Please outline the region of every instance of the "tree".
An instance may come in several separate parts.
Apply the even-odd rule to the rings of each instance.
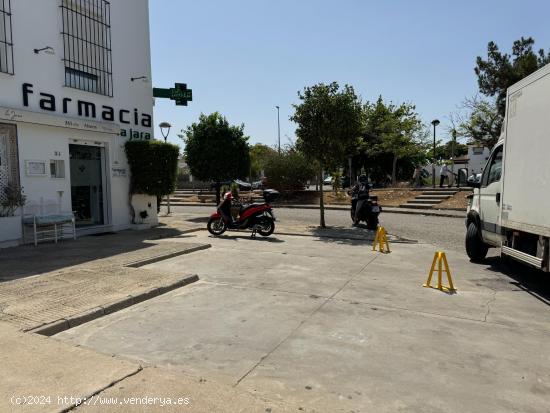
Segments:
[[[468,149],[467,145],[454,141],[454,144],[452,140],[443,144],[439,141],[436,147],[436,159],[449,159],[453,157],[453,144],[454,146],[454,158],[464,155],[468,154]],[[429,156],[433,156],[433,154],[429,152]]]
[[[390,160],[391,181],[394,185],[397,179],[398,163],[401,159],[422,158],[425,151],[424,139],[426,134],[419,116],[415,111],[415,106],[409,103],[404,103],[399,106],[391,103],[385,104],[381,95],[375,103],[367,102],[364,107],[365,117],[365,133],[363,140],[362,149],[372,157],[377,157],[387,165],[387,161]]]
[[[532,50],[536,40],[530,37],[526,38],[522,37],[513,43],[512,54],[503,54],[499,49],[495,42],[488,43],[486,60],[479,56],[477,57],[476,62],[475,72],[478,78],[478,83],[480,92],[487,96],[496,98],[496,106],[499,114],[503,120],[505,114],[506,96],[507,89],[511,86],[543,66],[550,63],[550,56],[542,48],[536,53]]]
[[[268,146],[263,144],[258,143],[250,147],[251,172],[252,177],[259,177],[262,171],[264,171],[268,162],[272,160],[274,157],[278,156],[278,152],[274,149]]]
[[[451,114],[451,119],[452,129],[456,130],[457,136],[466,138],[470,141],[492,148],[497,143],[500,136],[503,122],[503,118],[498,109],[495,99],[484,99],[478,96],[465,99],[457,112]]]
[[[248,137],[244,135],[244,124],[237,126],[230,125],[226,118],[216,112],[209,115],[201,114],[198,122],[188,127],[185,133],[185,159],[192,175],[203,181],[214,181],[217,185],[217,201],[219,204],[219,182],[240,178],[244,178],[248,175],[250,166],[250,157],[248,141]]]
[[[315,175],[315,170],[312,165],[303,154],[299,152],[292,146],[288,146],[282,150],[281,155],[277,154],[267,160],[265,167],[266,176],[269,187],[279,190],[299,190],[303,189],[309,179]]]
[[[297,147],[305,156],[314,161],[316,166],[321,190],[320,197],[320,226],[325,229],[324,200],[322,187],[323,171],[327,169],[335,170],[345,160],[348,148],[355,145],[360,135],[362,124],[362,111],[361,104],[352,86],[345,85],[341,91],[337,82],[329,84],[320,83],[313,86],[304,88],[303,92],[298,92],[298,96],[301,101],[299,105],[294,105],[295,112],[291,118],[298,126],[296,132],[297,138]]]

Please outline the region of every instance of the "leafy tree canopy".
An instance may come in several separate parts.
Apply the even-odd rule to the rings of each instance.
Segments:
[[[311,87],[306,87],[303,92],[298,93],[299,98],[302,102],[294,106],[295,112],[291,118],[298,126],[296,132],[297,138],[297,148],[311,159],[317,162],[322,169],[335,169],[346,158],[348,149],[355,144],[360,136],[362,125],[362,111],[361,104],[352,86],[346,85],[341,91],[337,82],[329,84],[320,83]]]
[[[351,147],[355,146],[361,134],[363,113],[361,103],[352,86],[346,85],[341,90],[337,82],[329,84],[320,83],[310,87],[306,87],[303,91],[297,93],[301,103],[294,105],[294,113],[291,120],[297,123],[297,148],[307,157],[315,162],[318,170],[318,176],[321,182],[323,170],[335,170],[346,157]],[[320,226],[325,227],[323,194],[321,190],[320,203]]]
[[[381,95],[375,103],[368,102],[364,105],[365,123],[365,132],[360,149],[367,157],[371,163],[391,174],[392,183],[395,183],[398,175],[398,161],[403,160],[408,164],[415,160],[423,159],[425,152],[425,142],[426,133],[419,116],[414,105],[407,103],[396,105],[391,102],[385,103]],[[370,165],[365,165],[370,169]]]
[[[279,156],[276,152],[275,156],[269,158],[265,166],[267,181],[269,187],[279,190],[302,190],[306,184],[315,174],[315,169],[302,153],[298,152],[294,147],[291,146],[284,149]]]
[[[508,88],[519,81],[550,62],[550,54],[548,54],[541,48],[537,53],[532,49],[536,41],[531,37],[526,38],[522,37],[513,43],[511,55],[500,51],[496,43],[492,41],[488,43],[487,52],[487,59],[477,56],[475,71],[478,78],[478,83],[480,92],[487,96],[496,97],[496,106],[501,117],[505,116],[506,92]]]
[[[226,118],[217,112],[209,115],[201,114],[198,122],[188,127],[185,133],[185,158],[190,170],[191,174],[200,180],[217,182],[239,178],[244,178],[249,175],[250,157],[248,141],[248,137],[244,135],[244,124],[237,126],[230,125]]]
[[[436,147],[436,159],[440,159],[447,160],[451,159],[453,156],[453,141],[449,141],[445,143],[438,142],[438,144]],[[454,142],[454,158],[464,155],[468,154],[468,146],[464,144],[458,142]],[[430,152],[434,149],[430,148],[428,156],[432,157],[434,155]]]
[[[503,117],[499,111],[495,100],[485,99],[477,96],[465,99],[459,111],[451,115],[451,119],[458,136],[467,138],[468,140],[491,148],[497,143],[500,136],[503,122]]]
[[[265,169],[268,162],[278,155],[278,152],[274,149],[268,146],[263,144],[258,143],[250,147],[251,173],[253,177],[259,177],[261,173]]]

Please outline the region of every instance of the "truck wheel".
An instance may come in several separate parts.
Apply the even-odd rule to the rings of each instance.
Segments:
[[[469,224],[467,230],[465,244],[467,254],[469,258],[473,261],[479,261],[483,260],[486,256],[488,251],[488,246],[482,241],[481,234],[477,226],[473,222]]]

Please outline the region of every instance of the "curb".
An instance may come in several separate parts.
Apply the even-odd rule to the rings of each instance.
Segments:
[[[166,260],[177,256],[189,254],[194,252],[211,248],[211,244],[203,244],[198,246],[175,252],[154,257],[139,261],[136,261],[129,263],[124,264],[124,267],[137,268],[164,260]],[[193,230],[193,232],[197,232],[203,229],[202,228],[198,228]]]
[[[167,285],[152,288],[146,291],[133,296],[131,295],[116,301],[97,307],[91,309],[73,316],[55,321],[44,325],[25,330],[23,332],[39,334],[45,336],[51,336],[70,329],[88,322],[116,312],[147,300],[164,294],[168,292],[195,282],[199,280],[198,275],[192,275]]]

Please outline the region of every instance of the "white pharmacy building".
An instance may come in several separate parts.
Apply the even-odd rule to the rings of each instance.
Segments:
[[[75,215],[77,232],[84,233],[114,231],[129,228],[132,222],[129,198],[129,171],[123,146],[127,139],[151,139],[153,134],[153,99],[152,95],[148,0],[0,0],[0,203],[6,200],[5,188],[9,185],[22,187],[27,198],[24,210],[71,211]],[[2,221],[7,219],[0,217],[0,244],[2,240]]]

